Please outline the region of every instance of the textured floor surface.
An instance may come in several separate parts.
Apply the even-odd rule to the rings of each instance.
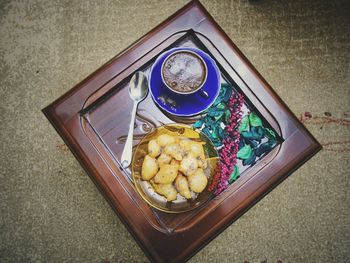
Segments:
[[[148,262],[146,257],[70,152],[66,150],[60,138],[41,112],[43,108],[127,46],[156,26],[188,1],[157,0],[75,1],[7,1],[0,0],[0,262]],[[350,1],[287,1],[271,0],[247,1],[203,0],[203,4],[221,26],[298,117],[309,111],[313,118],[303,119],[307,127],[324,146],[323,150],[298,170],[190,260],[190,262],[316,262],[350,262],[350,181],[349,177],[350,137],[349,125],[350,115]],[[325,113],[335,119],[331,122],[325,119]]]

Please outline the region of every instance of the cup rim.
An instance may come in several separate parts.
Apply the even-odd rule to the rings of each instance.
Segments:
[[[194,51],[186,49],[179,49],[171,52],[167,55],[162,63],[161,68],[161,75],[162,81],[167,88],[172,92],[182,95],[189,95],[194,93],[198,91],[203,87],[206,82],[208,75],[208,70],[206,62],[204,60],[201,55]],[[205,76],[200,86],[194,90],[193,90],[189,92],[185,92],[177,91],[173,89],[168,85],[164,79],[163,72],[163,68],[165,63],[168,59],[171,56],[177,53],[181,53],[182,52],[190,53],[192,54],[198,58],[200,59],[204,66],[205,70]]]

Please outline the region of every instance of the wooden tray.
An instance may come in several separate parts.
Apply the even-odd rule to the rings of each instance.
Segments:
[[[319,144],[297,119],[267,83],[232,42],[198,1],[192,1],[168,19],[43,110],[45,114],[116,212],[146,254],[152,261],[163,262],[181,262],[187,260],[292,172],[322,148]],[[186,46],[199,48],[211,55],[220,68],[222,82],[230,84],[245,96],[245,106],[259,113],[265,123],[275,130],[279,137],[279,143],[266,156],[244,172],[239,179],[224,192],[199,209],[181,214],[168,214],[157,211],[148,206],[137,193],[132,183],[129,170],[121,169],[120,158],[128,128],[132,103],[128,95],[128,83],[134,72],[140,70],[147,74],[153,62],[160,53],[175,46]],[[193,121],[193,119],[175,119],[166,115],[156,107],[149,95],[140,105],[136,124],[134,145],[136,145],[143,135],[162,123]]]

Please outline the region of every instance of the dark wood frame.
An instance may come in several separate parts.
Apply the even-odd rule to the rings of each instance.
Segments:
[[[152,261],[163,262],[181,262],[187,260],[271,190],[279,183],[321,149],[320,145],[298,120],[263,78],[216,23],[210,15],[198,1],[192,1],[161,24],[129,47],[43,110],[44,113],[89,175],[109,202],[125,225],[146,254]],[[193,221],[171,235],[162,231],[145,219],[140,210],[135,208],[135,202],[139,197],[132,186],[126,186],[122,170],[102,154],[87,138],[86,132],[83,127],[81,112],[95,102],[118,83],[124,80],[147,61],[151,60],[163,47],[172,43],[177,38],[171,36],[177,32],[193,30],[207,46],[217,61],[239,86],[244,94],[279,134],[284,141],[259,163],[252,168],[243,178],[233,185],[218,198],[211,201],[215,207],[207,212],[199,213]]]

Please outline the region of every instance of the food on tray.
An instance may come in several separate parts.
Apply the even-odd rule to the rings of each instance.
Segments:
[[[182,159],[182,150],[179,144],[177,143],[171,143],[173,144],[166,145],[164,149],[165,154],[171,155],[170,156],[178,161],[181,161]]]
[[[166,197],[168,201],[172,201],[176,200],[177,196],[177,192],[173,184],[159,184],[153,183],[151,180],[151,184],[156,192]]]
[[[186,198],[189,199],[191,198],[191,195],[188,182],[186,178],[180,172],[175,179],[175,184],[176,188],[180,194],[181,195]]]
[[[178,166],[176,165],[166,164],[162,166],[161,166],[157,174],[153,177],[155,183],[164,184],[171,184],[175,179],[178,173]]]
[[[178,193],[186,199],[190,199],[195,196],[196,193],[200,193],[206,188],[208,181],[203,169],[207,168],[207,162],[204,151],[203,146],[205,143],[192,140],[185,137],[178,137],[167,134],[163,134],[154,139],[150,140],[148,144],[148,153],[144,158],[142,165],[141,176],[142,180],[149,181],[155,192],[165,197],[169,201],[173,201],[177,199]]]
[[[197,169],[193,174],[188,177],[189,187],[190,185],[191,190],[197,193],[198,193],[202,192],[205,188],[208,182],[208,180],[204,173],[203,169]]]
[[[162,153],[158,158],[157,160],[158,162],[159,167],[164,166],[162,165],[168,164],[170,163],[172,159],[171,156],[168,155],[164,153]]]
[[[200,56],[193,52],[187,51],[179,51],[175,52],[168,57],[163,64],[162,73],[164,81],[169,88],[176,92],[185,93],[191,93],[200,88],[203,84],[206,78],[207,71],[205,63]]]
[[[179,142],[179,144],[184,153],[185,154],[189,153],[191,149],[191,141],[187,139],[180,139]]]
[[[142,167],[142,179],[145,180],[150,180],[151,178],[155,176],[158,171],[158,164],[156,160],[148,155],[146,155],[143,162]]]
[[[192,152],[189,153],[191,154],[189,154],[183,158],[180,164],[179,170],[184,174],[187,176],[188,176],[194,173],[198,167],[198,159],[192,155]]]
[[[196,157],[201,157],[199,158],[204,159],[205,157],[203,156],[205,156],[203,148],[201,144],[199,143],[192,142],[190,146],[190,150],[193,156]]]
[[[149,156],[153,157],[157,157],[160,153],[160,146],[156,140],[150,140],[148,144],[148,148]]]
[[[172,159],[170,163],[170,164],[179,166],[180,164],[180,162],[174,159]]]
[[[174,137],[167,134],[164,134],[160,135],[157,139],[157,143],[158,141],[159,146],[163,147],[167,145],[175,142],[175,138]]]

